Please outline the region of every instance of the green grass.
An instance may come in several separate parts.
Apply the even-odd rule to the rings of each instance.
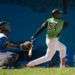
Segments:
[[[61,68],[63,69],[57,68],[25,68],[21,69],[0,69],[0,75],[75,75],[75,68]]]

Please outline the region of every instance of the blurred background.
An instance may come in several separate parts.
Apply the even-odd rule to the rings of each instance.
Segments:
[[[36,30],[36,29],[40,27],[43,22],[49,17],[51,16],[51,13],[52,9],[56,8],[60,8],[58,9],[63,10],[64,14],[63,15],[63,19],[68,22],[68,26],[62,33],[61,38],[60,36],[60,41],[64,43],[67,47],[67,56],[68,60],[67,63],[68,65],[73,67],[74,65],[75,67],[75,0],[0,0],[0,22],[1,20],[5,20],[9,22],[10,22],[10,24],[12,31],[9,37],[10,37],[10,40],[17,42],[19,41],[20,43],[20,41],[29,40],[30,38]],[[33,51],[32,59],[35,59],[45,54],[46,50],[45,39],[45,32],[44,32],[38,36],[37,40],[34,42],[34,46]],[[59,66],[59,61],[60,63],[59,57],[59,53],[57,52],[53,58],[52,61],[48,62],[44,64],[41,64],[46,67],[51,66]]]

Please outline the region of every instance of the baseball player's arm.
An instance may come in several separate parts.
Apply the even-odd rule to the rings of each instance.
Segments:
[[[21,46],[13,43],[7,42],[6,47],[7,48],[19,48]]]
[[[4,48],[18,48],[20,46],[15,44],[9,42],[9,41],[7,37],[4,37],[0,39],[0,46]]]
[[[16,48],[20,49],[20,53],[21,51],[25,53],[27,52],[30,57],[32,54],[32,46],[33,48],[32,42],[29,41],[25,41],[25,42],[18,44],[16,44],[8,42],[8,45],[7,43],[6,48],[12,48],[10,49]]]
[[[37,31],[33,34],[32,38],[34,38],[38,36],[42,31],[43,33],[43,30],[47,28],[48,22],[46,20],[41,26],[38,30],[37,28]]]
[[[68,23],[66,22],[64,22],[63,29],[64,30],[68,27]],[[59,33],[58,36],[62,34],[60,33]]]

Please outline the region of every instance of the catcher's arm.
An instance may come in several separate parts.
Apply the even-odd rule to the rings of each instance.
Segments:
[[[33,48],[32,42],[28,41],[25,41],[25,42],[18,44],[16,44],[8,42],[6,46],[6,48],[12,48],[10,49],[17,48],[21,50],[21,51],[26,52],[27,52],[29,57],[30,56],[32,55],[32,46]]]
[[[20,48],[20,45],[12,43],[12,42],[7,41],[5,47],[8,48]]]
[[[47,28],[48,22],[46,20],[41,26],[38,30],[37,28],[37,30],[33,35],[31,38],[33,41],[34,39],[34,38],[40,34],[43,30]]]

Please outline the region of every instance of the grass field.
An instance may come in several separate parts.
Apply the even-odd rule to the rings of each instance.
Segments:
[[[75,68],[61,68],[63,69],[57,68],[25,68],[21,69],[0,69],[0,75],[75,75]]]

